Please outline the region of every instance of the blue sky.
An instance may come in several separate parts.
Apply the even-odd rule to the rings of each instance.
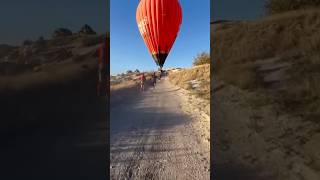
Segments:
[[[214,21],[215,20],[253,20],[258,18],[264,15],[265,13],[264,4],[265,6],[265,0],[210,0],[214,2],[212,3],[211,4],[211,15]]]
[[[128,70],[133,70],[137,69],[142,70],[155,70],[157,67],[147,49],[139,32],[136,22],[136,9],[140,0],[110,0],[110,32],[111,74],[115,75],[115,74],[124,72]],[[204,51],[209,52],[210,46],[210,0],[179,0],[181,4],[183,13],[183,20],[179,34],[163,68],[170,67],[189,67],[192,65],[193,57]]]
[[[0,20],[1,24],[0,33],[0,44],[9,44],[18,45],[26,39],[36,40],[39,36],[43,36],[47,38],[51,36],[54,30],[61,27],[68,28],[74,31],[78,31],[84,24],[88,24],[99,33],[104,33],[109,30],[109,14],[108,10],[109,6],[109,0],[1,0],[0,11]]]

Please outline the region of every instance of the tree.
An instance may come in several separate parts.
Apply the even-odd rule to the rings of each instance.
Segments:
[[[26,40],[24,41],[23,42],[23,46],[28,46],[32,44],[33,42],[30,40]]]
[[[205,64],[210,64],[210,54],[206,52],[203,52],[199,54],[194,58],[193,63],[194,66]]]
[[[97,33],[88,25],[86,24],[80,29],[79,34],[89,35],[93,35]]]
[[[59,28],[55,30],[54,31],[53,36],[54,38],[58,37],[62,37],[71,36],[73,34],[72,31],[66,28]]]
[[[45,45],[45,40],[43,36],[40,36],[36,41],[35,43],[39,46],[41,46]]]

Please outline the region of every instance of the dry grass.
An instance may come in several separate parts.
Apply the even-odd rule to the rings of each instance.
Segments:
[[[310,156],[300,145],[310,141],[313,147],[317,147],[319,141],[315,142],[313,135],[319,133],[320,107],[320,36],[319,32],[320,22],[320,9],[305,11],[294,11],[267,17],[253,22],[241,22],[230,25],[226,28],[216,28],[211,32],[213,38],[211,42],[214,70],[213,78],[216,84],[223,84],[223,89],[215,93],[216,97],[222,96],[221,103],[232,115],[239,115],[239,119],[243,119],[254,132],[269,145],[275,145],[276,149],[285,152],[285,156],[276,156],[275,162],[291,162],[291,157],[300,157],[305,160],[310,159],[316,163],[317,159]],[[224,121],[220,124],[232,129],[233,126]],[[286,169],[281,171],[292,175],[292,169]],[[233,110],[229,107],[239,107],[241,111]],[[229,120],[232,124],[235,116],[231,115]],[[268,167],[263,160],[260,167]],[[265,153],[262,142],[261,154]],[[302,136],[302,142],[295,141]],[[243,145],[251,144],[245,140]],[[292,144],[299,144],[293,149]],[[246,139],[251,137],[244,135]],[[234,138],[231,134],[230,139]],[[291,154],[292,150],[296,153]]]
[[[118,84],[112,85],[110,87],[111,94],[116,91],[123,89],[130,88],[134,86],[137,86],[137,82],[133,81],[125,81]]]
[[[241,63],[270,57],[286,55],[294,52],[302,54],[312,51],[319,50],[319,46],[320,34],[318,30],[320,26],[320,14],[319,10],[312,10],[306,11],[302,10],[298,11],[290,12],[280,15],[271,16],[255,22],[244,22],[236,23],[227,29],[225,30],[221,29],[217,29],[211,32],[213,37],[211,43],[212,49],[211,54],[215,60],[228,61],[232,61],[232,63]]]
[[[225,64],[226,67],[222,69],[220,73],[224,77],[222,77],[225,82],[233,85],[239,87],[244,90],[250,90],[255,89],[261,86],[261,80],[256,70],[255,66],[253,66],[247,63],[248,64]]]
[[[191,90],[195,93],[194,94],[202,98],[206,99],[210,99],[210,66],[211,65],[208,64],[204,65],[196,66],[190,69],[187,69],[176,72],[169,73],[169,78],[170,82],[174,84],[187,90]],[[200,86],[195,92],[190,82],[193,80],[198,80]]]
[[[228,24],[228,28],[212,28],[211,55],[214,61],[214,68],[215,76],[226,83],[234,85],[245,90],[255,90],[257,94],[265,93],[260,96],[272,103],[276,102],[276,107],[283,112],[288,112],[296,114],[301,114],[306,118],[311,118],[319,117],[320,113],[320,89],[319,81],[320,79],[320,33],[318,29],[320,28],[320,13],[319,9],[309,9],[289,12],[266,17],[260,20],[252,22],[243,22]],[[273,90],[271,94],[269,89],[265,89],[263,80],[255,68],[255,61],[276,57],[281,58],[280,62],[285,62],[291,65],[284,75],[289,77],[280,83],[284,88],[280,90]]]
[[[7,45],[1,45],[0,43],[0,58],[4,57],[5,56],[9,53],[13,51],[15,48],[16,47],[12,47]]]
[[[268,0],[266,1],[266,5],[267,13],[270,14],[281,13],[294,10],[300,9],[304,9],[310,7],[319,7],[320,3],[320,1],[318,0]]]
[[[0,76],[0,97],[2,113],[1,120],[2,120],[1,129],[2,132],[15,132],[25,128],[29,133],[30,129],[38,131],[38,127],[57,127],[68,126],[76,128],[75,125],[79,125],[91,119],[105,119],[105,109],[106,103],[105,98],[99,98],[97,95],[97,59],[90,54],[88,57],[80,62],[69,61],[59,62],[54,61],[46,62],[41,65],[35,67],[29,71],[18,74],[16,73],[4,76]],[[60,53],[55,49],[60,49],[60,45],[65,45],[70,46],[75,39],[70,38],[62,39],[60,43],[58,39],[48,40],[48,45],[46,50],[54,52],[44,59],[48,60],[60,55],[60,58],[64,58],[66,53]],[[14,56],[19,57],[18,49],[13,53],[10,59],[15,60]],[[35,57],[40,56],[39,52],[34,54]]]
[[[39,87],[44,86],[48,86],[51,84],[66,84],[82,76],[87,72],[92,71],[96,68],[94,61],[92,59],[82,63],[58,64],[47,65],[41,66],[41,72],[36,72],[26,73],[18,75],[12,76],[4,76],[0,77],[0,90],[3,91],[12,91],[12,90],[16,91]]]
[[[23,68],[26,70],[22,73],[11,73],[10,76],[0,76],[0,91],[3,92],[14,90],[18,90],[22,91],[26,89],[35,89],[39,88],[43,86],[47,86],[56,84],[65,84],[71,82],[76,79],[78,79],[90,73],[94,74],[95,78],[97,78],[97,60],[93,52],[81,55],[74,55],[71,48],[61,48],[61,45],[72,46],[76,43],[82,40],[79,36],[74,35],[68,37],[51,39],[46,41],[48,45],[45,48],[43,52],[34,52],[30,58],[34,61],[39,56],[43,56],[47,62],[34,65],[30,63],[29,68]],[[20,57],[18,49],[13,53],[8,51],[7,53],[11,54],[10,59],[19,59]],[[16,66],[22,66],[18,61]],[[71,61],[64,61],[69,59]],[[23,60],[27,60],[24,57]]]
[[[82,47],[86,47],[93,46],[99,44],[103,42],[103,38],[102,36],[94,35],[89,35],[81,37],[80,42]]]
[[[77,35],[71,35],[73,36],[61,37],[57,37],[47,41],[47,46],[50,47],[61,46],[73,44],[75,42],[79,39],[79,36]]]
[[[113,94],[117,93],[117,91],[122,91],[128,89],[134,88],[138,89],[139,86],[138,86],[140,82],[139,77],[140,74],[138,73],[131,73],[129,74],[125,74],[124,76],[117,80],[117,82],[111,83],[110,88],[110,93]],[[151,73],[146,73],[145,71],[145,75],[147,80],[151,78]]]
[[[112,83],[110,86],[110,103],[113,107],[117,105],[117,104],[121,104],[125,99],[129,98],[129,99],[133,98],[137,98],[138,93],[140,89],[139,82],[139,74],[131,73],[132,74],[127,74],[120,78],[117,83]],[[148,76],[150,75],[146,75],[148,80]],[[146,88],[147,90],[147,85]]]

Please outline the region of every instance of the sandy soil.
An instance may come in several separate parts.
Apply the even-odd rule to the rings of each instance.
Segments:
[[[246,94],[233,87],[226,87],[216,94],[216,101],[213,102],[214,114],[214,123],[217,128],[213,129],[214,136],[212,137],[215,145],[214,155],[213,159],[215,172],[218,178],[231,179],[235,180],[239,179],[258,180],[262,179],[287,180],[301,180],[299,179],[314,180],[319,179],[320,175],[313,165],[317,161],[317,157],[309,158],[306,153],[305,143],[312,135],[306,136],[304,132],[315,128],[310,128],[310,123],[301,121],[299,118],[289,115],[280,115],[269,105],[262,108],[253,108],[248,106],[246,98],[249,98],[255,95],[250,94]],[[309,148],[315,155],[316,146]]]
[[[205,120],[199,122],[196,116],[191,116],[185,112],[184,108],[186,103],[186,99],[181,89],[170,84],[167,79],[163,79],[157,83],[156,89],[150,87],[144,92],[139,92],[137,88],[133,88],[125,92],[126,98],[121,99],[121,103],[113,101],[116,95],[111,95],[111,101],[115,105],[111,104],[110,114],[111,118],[110,131],[111,138],[110,139],[110,179],[210,179],[210,173],[209,157],[210,151],[208,141],[200,132],[200,123],[210,123]]]
[[[258,180],[262,179],[287,180],[315,180],[320,179],[319,164],[319,127],[318,123],[303,120],[302,116],[297,115],[286,112],[281,112],[274,103],[266,101],[262,93],[260,95],[258,90],[252,91],[246,91],[231,85],[225,84],[221,81],[215,80],[217,86],[214,91],[212,105],[214,112],[214,119],[213,140],[215,145],[213,161],[216,178],[231,179],[235,180],[240,179],[251,179]],[[259,65],[258,70],[267,86],[265,87],[269,96],[273,95],[276,91],[285,88],[285,83],[283,83],[287,77],[284,70],[289,66],[287,63],[280,62],[275,59],[269,59],[255,62]]]

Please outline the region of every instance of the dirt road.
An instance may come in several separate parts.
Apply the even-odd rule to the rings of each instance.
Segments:
[[[184,113],[181,108],[182,100],[178,93],[180,89],[171,85],[165,78],[157,83],[156,89],[151,88],[141,93],[136,90],[132,90],[127,98],[115,106],[111,104],[110,115],[111,117],[110,136],[110,179],[200,179],[204,180],[210,178],[209,149],[207,145],[203,143],[201,136],[198,136],[198,131],[194,125],[194,120]]]

